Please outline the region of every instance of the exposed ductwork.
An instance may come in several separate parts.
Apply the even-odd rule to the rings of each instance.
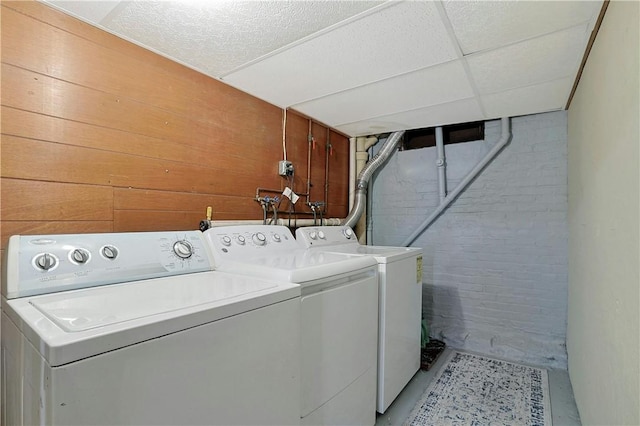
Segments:
[[[353,228],[361,217],[366,207],[366,199],[369,180],[373,174],[389,157],[397,148],[400,141],[405,132],[401,131],[394,133],[389,137],[380,150],[372,160],[368,162],[359,174],[356,183],[356,187],[354,195],[354,203],[348,215],[342,223]]]

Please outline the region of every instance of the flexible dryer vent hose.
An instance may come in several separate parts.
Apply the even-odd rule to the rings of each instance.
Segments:
[[[368,184],[370,179],[373,174],[390,156],[397,148],[405,132],[401,131],[394,133],[389,137],[380,150],[373,159],[368,162],[357,177],[356,187],[354,197],[354,204],[349,214],[344,220],[341,225],[349,226],[353,228],[356,224],[364,211],[366,204],[366,199]]]

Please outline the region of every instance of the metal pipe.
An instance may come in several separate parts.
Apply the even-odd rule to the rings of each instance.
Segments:
[[[356,184],[356,190],[354,196],[354,205],[342,224],[352,227],[355,226],[366,207],[366,198],[368,182],[372,175],[390,156],[397,148],[401,139],[405,132],[401,131],[394,133],[389,137],[376,156],[366,164],[358,176]]]
[[[329,182],[329,158],[332,151],[332,147],[330,139],[330,131],[327,127],[326,146],[325,174],[324,191],[324,202],[323,211],[328,214],[328,204]]]
[[[309,120],[308,137],[308,145],[307,168],[307,180],[306,191],[307,195],[306,198],[306,202],[309,203],[310,196],[311,182],[311,163],[312,155],[313,141],[314,143],[312,132],[312,122],[313,121]]]
[[[444,148],[443,127],[436,127],[435,132],[435,136],[437,152],[436,167],[437,165],[438,175],[439,199],[440,205],[444,202],[446,195],[446,172],[445,153]]]
[[[510,118],[501,118],[502,128],[501,137],[498,141],[476,166],[475,166],[456,187],[456,188],[447,195],[443,203],[438,206],[418,227],[402,244],[402,246],[408,246],[414,242],[431,224],[471,182],[486,166],[508,143],[511,139]]]
[[[262,220],[213,220],[210,227],[241,225],[260,225],[264,224]],[[294,219],[291,221],[293,227],[310,226],[318,225],[318,220],[310,219]],[[344,218],[325,218],[320,220],[320,225],[329,226],[340,226]],[[279,218],[272,224],[287,226],[289,226],[289,222],[287,219]]]
[[[351,137],[353,138],[349,138],[349,209],[351,209],[353,205],[354,201],[354,196],[356,173],[356,138]]]

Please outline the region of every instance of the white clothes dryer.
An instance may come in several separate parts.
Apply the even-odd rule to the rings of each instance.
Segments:
[[[205,231],[205,237],[211,245],[216,269],[228,272],[261,277],[273,280],[284,280],[301,285],[301,396],[300,417],[302,425],[371,425],[375,424],[377,320],[378,301],[376,263],[374,258],[310,251],[299,247],[289,229],[283,226],[247,226],[215,227]]]
[[[302,247],[317,251],[373,257],[377,262],[379,281],[378,367],[377,382],[377,412],[384,413],[420,367],[421,351],[420,347],[421,337],[422,283],[422,249],[416,248],[360,245],[350,226],[317,226],[296,229],[296,238]]]
[[[28,236],[12,236],[9,243],[2,286],[2,424],[88,425],[93,424],[125,425],[248,424],[299,424],[299,286],[211,271],[211,255],[200,231],[143,233]]]

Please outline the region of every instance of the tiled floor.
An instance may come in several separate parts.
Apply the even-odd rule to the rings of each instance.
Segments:
[[[416,403],[430,384],[436,373],[442,366],[452,350],[448,348],[440,356],[435,365],[428,371],[419,371],[384,414],[378,414],[376,426],[397,425],[402,425],[407,418]],[[567,371],[563,370],[548,370],[549,384],[551,401],[552,421],[554,426],[580,426],[581,424],[575,402],[571,385]]]

